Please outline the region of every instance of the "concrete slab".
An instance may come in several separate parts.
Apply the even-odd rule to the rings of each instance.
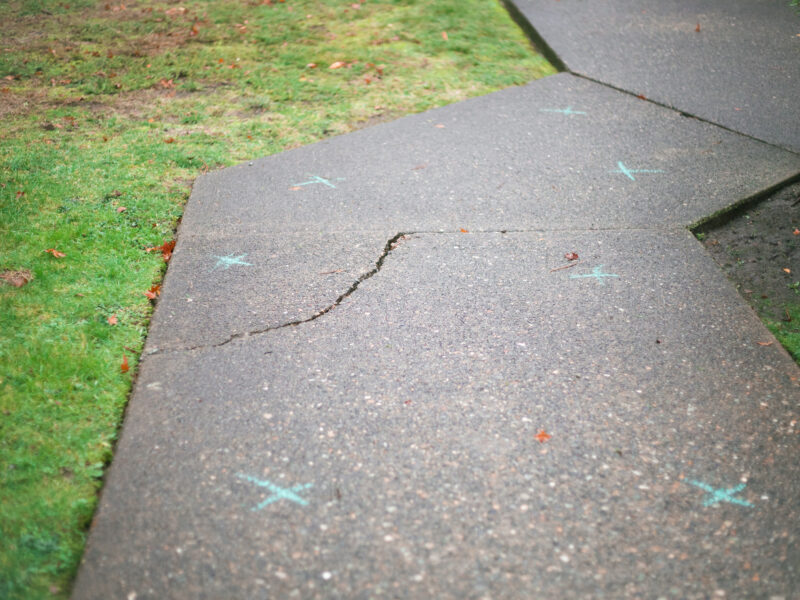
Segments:
[[[628,91],[734,130],[800,152],[800,14],[784,0],[702,0],[690,3],[679,0],[644,0],[633,3],[619,0],[505,0],[517,7],[538,34],[571,71]]]
[[[204,176],[198,179],[184,216],[183,229],[197,233],[213,232],[222,227],[258,227],[263,232],[341,232],[352,228],[403,231],[506,230],[684,226],[800,174],[800,156],[721,129],[572,75],[560,74],[534,83],[384,124]]]
[[[180,235],[148,335],[147,352],[227,343],[233,338],[314,318],[334,304],[375,267],[393,233],[348,231],[344,233],[267,235],[240,227],[236,232],[223,229],[207,235]]]
[[[219,347],[145,357],[73,598],[521,598],[791,596],[800,584],[797,522],[800,517],[800,439],[797,426],[800,370],[773,339],[689,233],[681,230],[411,235],[389,252],[379,271],[336,308],[310,323],[236,340]],[[578,252],[580,263],[561,270],[565,252]]]

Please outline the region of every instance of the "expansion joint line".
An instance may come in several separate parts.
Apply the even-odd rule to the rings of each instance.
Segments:
[[[640,95],[635,92],[623,88],[585,74],[580,73],[565,69],[565,72],[569,73],[574,76],[603,86],[618,92],[644,100],[651,104],[661,107],[676,113],[686,118],[690,118],[726,131],[791,153],[798,154],[797,150],[772,142],[762,139],[751,134],[746,133],[712,120],[685,111],[675,106]]]
[[[315,313],[310,317],[268,327],[263,329],[235,334],[223,341],[207,347],[218,347],[223,346],[237,339],[265,333],[271,331],[289,327],[295,327],[316,320],[329,312],[339,305],[348,297],[356,291],[362,282],[372,277],[380,271],[387,257],[411,232],[400,232],[388,240],[381,254],[372,269],[358,277],[355,282],[330,305]]]

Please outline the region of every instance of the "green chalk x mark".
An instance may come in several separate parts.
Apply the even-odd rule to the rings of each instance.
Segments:
[[[620,276],[616,274],[603,273],[602,270],[603,265],[598,265],[593,269],[592,273],[587,274],[575,275],[571,275],[569,279],[588,278],[594,278],[598,280],[601,285],[605,285],[604,278],[616,278]]]
[[[248,266],[252,266],[252,264],[241,260],[247,256],[246,253],[238,256],[234,256],[231,254],[224,256],[218,256],[214,255],[218,260],[214,267],[215,271],[218,267],[222,267],[225,270],[234,265]]]
[[[588,113],[581,111],[577,111],[573,110],[571,106],[568,106],[564,109],[540,109],[540,112],[552,112],[561,113],[565,115],[585,115]]]
[[[293,184],[295,186],[302,186],[316,184],[322,184],[331,188],[337,188],[331,181],[343,181],[345,178],[335,178],[334,180],[330,180],[316,175],[311,175],[312,180],[304,182]]]
[[[251,476],[237,473],[237,477],[248,481],[257,485],[268,489],[273,494],[251,510],[255,511],[260,510],[269,505],[280,500],[285,499],[305,507],[309,502],[296,494],[299,492],[312,487],[314,483],[303,484],[295,486],[291,488],[283,488],[274,484],[267,480],[260,480]]]
[[[636,181],[634,174],[639,173],[663,173],[663,170],[645,169],[631,169],[625,166],[623,162],[617,161],[618,169],[610,172],[615,173],[619,173],[623,174],[631,180]]]
[[[707,492],[709,495],[704,499],[703,504],[705,507],[717,505],[721,502],[726,502],[752,508],[753,504],[747,501],[734,497],[734,495],[740,492],[746,487],[746,483],[741,483],[735,487],[727,489],[722,488],[716,489],[705,483],[693,480],[690,480],[686,482]]]

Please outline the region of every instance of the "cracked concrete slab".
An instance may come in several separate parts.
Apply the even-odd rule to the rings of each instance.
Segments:
[[[799,583],[797,526],[800,510],[797,420],[800,368],[784,353],[688,231],[640,231],[414,234],[388,255],[382,268],[332,311],[309,323],[236,340],[222,347],[145,357],[73,598],[341,598],[706,597],[710,591],[749,597],[790,596]],[[580,263],[565,269],[564,252],[578,252]]]
[[[800,174],[800,156],[702,122],[572,75],[560,74],[533,83],[384,124],[199,177],[183,218],[183,230],[211,233],[221,227],[258,227],[269,233],[343,231],[357,226],[398,231],[507,230],[685,226]]]
[[[800,150],[800,15],[785,0],[702,0],[690,3],[679,0],[646,0],[633,3],[616,0],[504,0],[513,4],[570,71],[650,99],[723,126],[796,151]]]
[[[349,231],[322,235],[297,233],[280,235],[256,233],[251,228],[233,235],[228,231],[202,235],[181,235],[174,252],[148,336],[146,353],[224,343],[233,338],[310,319],[329,308],[363,276],[372,271],[383,254],[388,241],[397,232]]]

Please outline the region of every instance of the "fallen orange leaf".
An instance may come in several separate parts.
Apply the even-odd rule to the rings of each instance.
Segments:
[[[154,285],[147,291],[142,293],[151,300],[155,300],[156,297],[160,295],[160,285]]]
[[[121,213],[127,210],[126,207],[119,207],[116,209],[118,213]]]
[[[783,268],[783,271],[788,274],[791,274],[791,269],[787,268]]]
[[[114,316],[113,313],[111,316],[107,318],[107,322],[112,326],[116,325],[118,323],[118,319],[115,314]]]
[[[153,251],[161,251],[165,262],[169,260],[176,244],[175,240],[171,240],[166,242],[159,246],[151,247],[146,248],[145,251],[149,253]]]
[[[540,443],[544,443],[548,441],[552,436],[548,434],[543,430],[542,430],[534,436]]]
[[[461,228],[460,231],[462,233],[468,233],[468,230],[467,230],[463,228]]]
[[[699,22],[698,22],[695,29],[695,32],[700,32],[701,30],[701,28]]]
[[[442,34],[441,34],[444,41],[448,41],[448,35],[446,31],[442,31]]]
[[[129,371],[129,366],[127,356],[123,354],[123,360],[120,368],[122,373],[125,373]]]
[[[329,69],[338,69],[345,66],[346,64],[345,62],[341,61],[336,61],[329,66]]]
[[[51,248],[44,251],[47,253],[51,253],[55,258],[62,258],[66,256],[65,254],[55,249]]]
[[[772,341],[768,341],[770,342],[758,342],[756,343],[760,346],[771,346],[774,342]]]
[[[794,235],[800,235],[800,229],[796,228],[795,228],[793,232]]]
[[[174,249],[176,243],[175,240],[173,240],[164,243],[161,248],[162,252],[162,256],[165,262],[169,261],[171,257],[172,252]]]

